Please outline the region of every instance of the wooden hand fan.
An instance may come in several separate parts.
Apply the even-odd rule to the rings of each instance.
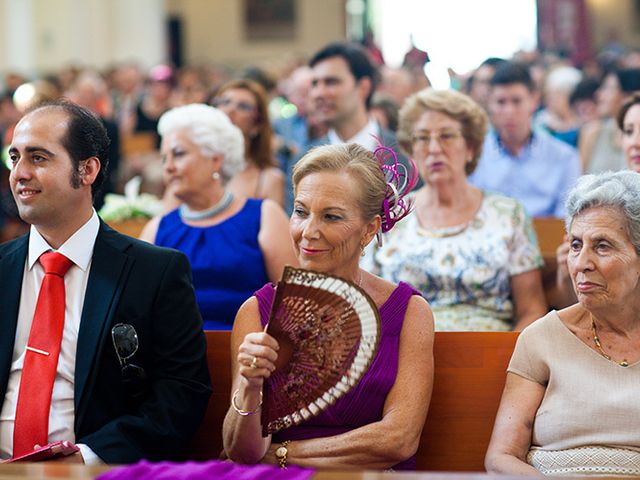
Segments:
[[[380,336],[380,320],[377,308],[371,299],[360,287],[344,279],[320,273],[287,266],[278,285],[266,332],[278,341],[280,346],[276,369],[263,386],[262,428],[264,436],[298,424],[318,414],[354,387],[367,370],[377,350]]]

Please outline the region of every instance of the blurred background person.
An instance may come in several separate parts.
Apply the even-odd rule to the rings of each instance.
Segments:
[[[583,131],[579,146],[585,173],[596,173],[609,170],[615,171],[625,168],[625,163],[621,145],[620,132],[615,123],[615,119],[622,104],[634,91],[640,90],[640,69],[613,69],[605,76],[601,85],[596,94],[597,108],[600,119],[586,126]]]
[[[139,67],[133,63],[128,63],[117,66],[112,74],[113,86],[111,102],[113,110],[113,120],[117,123],[120,130],[120,137],[124,139],[133,133],[136,125],[136,108],[139,103],[143,85],[143,77]]]
[[[569,99],[571,107],[575,112],[578,117],[580,125],[583,126],[593,121],[598,119],[598,115],[596,101],[596,93],[600,85],[599,81],[595,79],[586,77],[581,80],[576,86],[570,95]]]
[[[398,126],[399,107],[394,100],[379,93],[375,93],[372,99],[370,114],[378,123],[381,127],[392,132],[396,133]]]
[[[536,115],[534,122],[537,126],[543,128],[554,137],[577,149],[580,128],[581,125],[577,113],[572,107],[570,100],[570,96],[583,77],[578,69],[567,66],[558,66],[547,73],[543,81],[543,99],[544,109]]]
[[[172,69],[167,65],[160,64],[153,67],[150,71],[144,88],[135,110],[135,122],[134,133],[148,133],[156,136],[156,143],[159,148],[160,141],[159,136],[157,136],[157,127],[160,116],[173,106],[172,98],[175,81]]]
[[[246,167],[229,181],[228,189],[236,195],[248,198],[263,198],[272,200],[284,208],[285,181],[283,172],[278,168],[273,149],[273,132],[269,116],[267,98],[265,91],[259,84],[250,80],[241,79],[228,82],[219,89],[211,103],[228,115],[232,123],[242,131],[244,138]]]
[[[640,93],[635,93],[620,108],[616,121],[621,134],[622,149],[627,169],[640,174]],[[556,252],[556,258],[558,267],[556,273],[556,290],[551,303],[558,308],[566,307],[578,301],[576,296],[568,268],[567,261],[571,248],[569,240],[565,240],[558,248]]]
[[[110,141],[108,159],[108,170],[101,191],[94,195],[94,206],[98,211],[103,204],[105,195],[116,191],[118,180],[121,153],[120,148],[120,134],[117,124],[109,118],[111,112],[109,94],[106,83],[99,73],[87,70],[78,74],[73,82],[67,95],[70,100],[93,111],[98,117],[105,128]]]
[[[290,104],[295,107],[295,114],[276,119],[273,123],[274,134],[276,135],[276,152],[280,168],[285,173],[288,169],[288,165],[293,159],[298,157],[313,137],[310,115],[310,108],[309,93],[311,88],[312,74],[311,69],[305,65],[297,68],[285,79],[281,81],[281,92]]]
[[[281,207],[271,200],[250,199],[232,194],[226,183],[244,168],[244,139],[240,130],[220,110],[201,104],[173,108],[160,118],[158,130],[162,138],[161,154],[163,162],[165,183],[175,197],[182,203],[180,207],[161,217],[155,217],[145,227],[140,238],[158,245],[183,250],[191,263],[196,298],[206,330],[231,329],[237,311],[241,304],[268,281],[275,282],[280,278],[285,264],[296,265],[296,261],[287,231],[287,219]]]
[[[413,196],[415,212],[386,236],[383,246],[374,253],[371,269],[392,282],[407,282],[419,290],[433,309],[436,330],[520,330],[546,312],[546,306],[540,272],[542,260],[530,219],[517,200],[476,188],[469,183],[467,177],[475,168],[481,153],[488,122],[483,109],[466,95],[453,91],[423,90],[409,98],[401,110],[398,137],[403,148],[416,162],[424,184]]]
[[[385,98],[388,98],[398,105],[402,105],[407,98],[416,91],[415,81],[412,75],[412,72],[404,68],[392,68],[385,66],[380,68],[380,82],[376,89],[376,93]]]
[[[506,61],[505,60],[497,57],[490,57],[483,61],[475,70],[469,78],[467,82],[467,92],[471,98],[479,104],[486,111],[488,111],[488,103],[490,88],[490,83],[497,67]]]
[[[493,130],[486,136],[478,166],[470,177],[470,182],[480,189],[497,192],[519,200],[531,217],[562,217],[564,213],[564,200],[568,191],[580,174],[580,162],[577,151],[567,144],[556,139],[541,129],[533,130],[532,120],[539,103],[539,95],[527,66],[517,62],[505,62],[498,67],[491,80],[489,107]]]
[[[616,119],[618,127],[622,133],[622,147],[627,168],[637,173],[640,173],[640,92],[636,92],[627,99],[621,108]]]

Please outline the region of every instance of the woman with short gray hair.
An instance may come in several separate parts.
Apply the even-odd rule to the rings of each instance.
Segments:
[[[640,475],[640,404],[637,400],[640,382],[640,206],[640,174],[628,171],[583,176],[568,196],[566,221],[570,247],[567,264],[579,303],[559,311],[553,311],[524,330],[519,338],[509,366],[506,384],[485,463],[491,473],[566,475]]]
[[[192,104],[168,110],[159,120],[158,131],[162,137],[161,152],[165,185],[181,203],[180,207],[163,216],[152,219],[144,228],[141,238],[157,245],[178,249],[186,254],[191,264],[195,291],[205,330],[231,329],[237,311],[244,301],[268,281],[275,282],[280,278],[284,265],[297,263],[287,231],[288,221],[282,208],[271,200],[246,199],[234,196],[227,185],[228,181],[244,167],[244,139],[240,130],[219,109],[201,104]]]

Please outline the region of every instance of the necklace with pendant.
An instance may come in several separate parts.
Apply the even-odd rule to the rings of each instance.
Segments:
[[[628,361],[625,359],[619,362],[615,360],[613,360],[611,356],[606,353],[602,347],[600,340],[597,334],[596,326],[595,321],[592,314],[591,316],[591,320],[593,337],[594,343],[597,349],[602,356],[608,360],[617,364],[623,367],[628,367],[629,365]]]
[[[179,207],[179,214],[182,219],[190,221],[199,221],[210,218],[222,212],[230,205],[233,200],[233,194],[229,191],[225,191],[222,197],[218,202],[208,209],[197,211],[191,210],[187,205],[183,204]]]

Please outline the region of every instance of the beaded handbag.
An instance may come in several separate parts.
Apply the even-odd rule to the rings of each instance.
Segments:
[[[325,274],[287,266],[278,285],[266,331],[279,342],[278,358],[275,372],[264,382],[262,411],[261,415],[263,436],[297,425],[318,414],[354,387],[366,372],[377,351],[380,334],[380,320],[377,308],[372,300],[360,287],[349,281]]]

